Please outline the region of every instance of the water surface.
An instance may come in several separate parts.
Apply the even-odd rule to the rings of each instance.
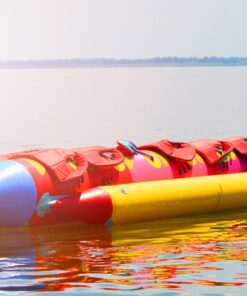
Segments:
[[[16,151],[36,147],[73,147],[85,145],[115,145],[116,139],[130,139],[138,144],[142,144],[163,138],[178,140],[189,140],[208,137],[223,138],[229,136],[246,134],[247,94],[247,67],[180,68],[121,68],[0,70],[0,112],[1,126],[0,152]],[[73,293],[71,294],[100,295],[243,295],[247,295],[247,211],[172,219],[123,226],[101,227],[78,225],[68,225],[62,227],[12,231],[0,230],[0,293],[5,294]]]
[[[130,139],[140,144],[166,137],[179,140],[187,140],[206,137],[225,137],[230,135],[245,134],[245,130],[247,105],[246,101],[247,91],[247,67],[209,67],[181,68],[158,67],[156,68],[122,68],[54,69],[0,70],[0,93],[1,143],[0,147],[2,151],[16,150],[30,145],[45,146],[75,146],[100,144],[105,145],[114,145],[117,138]]]
[[[1,232],[0,265],[1,270],[0,281],[0,290],[9,294],[21,293],[58,292],[91,295],[111,294],[116,295],[245,295],[247,291],[246,283],[247,279],[247,212],[234,212],[229,213],[155,221],[146,223],[112,227],[98,226],[67,225],[62,227],[37,229],[30,231]]]

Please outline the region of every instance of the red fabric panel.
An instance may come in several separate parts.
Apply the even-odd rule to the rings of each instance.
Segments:
[[[227,154],[231,152],[234,148],[232,144],[228,142],[224,141],[220,141],[208,139],[204,139],[206,140],[200,140],[191,142],[190,144],[195,147],[196,151],[211,165],[213,165],[224,158]],[[218,156],[217,152],[221,152],[221,156]]]
[[[187,161],[192,160],[195,156],[196,151],[194,147],[187,143],[177,142],[172,142],[165,139],[158,142],[153,143],[145,145],[139,146],[138,149],[145,150],[153,150],[166,156],[179,160]]]
[[[98,167],[109,167],[114,166],[123,162],[124,161],[124,157],[122,153],[116,149],[114,148],[110,148],[99,146],[94,146],[96,147],[81,148],[77,148],[72,150],[80,154],[84,155],[84,156],[88,161],[91,165]]]
[[[225,141],[229,142],[233,145],[235,150],[241,154],[246,155],[247,155],[247,137],[230,137],[232,138],[228,138],[223,141]]]
[[[58,148],[56,149],[29,150],[17,153],[9,154],[4,156],[4,159],[9,159],[26,158],[34,160],[38,162],[44,166],[59,182],[66,182],[78,178],[82,177],[84,173],[87,169],[88,165],[86,158],[78,153],[72,152],[68,150]],[[73,169],[69,163],[70,162],[74,162],[77,167],[76,169]]]

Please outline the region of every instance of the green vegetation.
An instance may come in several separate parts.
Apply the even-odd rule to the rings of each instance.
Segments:
[[[155,57],[157,58],[143,59],[108,59],[104,58],[94,59],[69,59],[47,60],[38,60],[16,61],[0,61],[0,68],[46,68],[55,67],[53,68],[74,67],[125,67],[152,66],[247,66],[247,58],[243,57],[205,57],[201,58],[195,57]]]

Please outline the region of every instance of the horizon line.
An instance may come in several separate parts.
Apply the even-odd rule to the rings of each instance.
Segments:
[[[201,66],[205,67],[222,66],[247,66],[247,57],[219,57],[215,56],[195,57],[189,57],[170,56],[166,57],[144,58],[129,59],[127,58],[118,59],[114,58],[81,58],[47,59],[14,60],[0,61],[0,68],[3,69],[46,68],[64,68],[107,67],[164,67],[168,66],[173,67],[186,67],[184,66],[192,67]]]
[[[85,58],[79,57],[71,58],[73,57],[63,58],[41,58],[35,59],[37,58],[25,59],[2,59],[1,58],[0,63],[15,62],[26,62],[33,61],[31,62],[48,61],[56,61],[73,60],[71,61],[83,60],[87,61],[94,60],[105,60],[120,61],[124,60],[125,61],[130,61],[143,60],[143,61],[147,60],[168,59],[195,59],[199,60],[210,59],[247,59],[247,55],[246,57],[238,56],[153,56],[155,57],[150,57],[144,58],[140,57],[134,58],[129,58],[121,57],[123,58],[105,57],[97,57]]]

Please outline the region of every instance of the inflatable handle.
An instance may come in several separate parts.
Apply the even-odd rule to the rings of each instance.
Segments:
[[[103,149],[98,151],[99,156],[103,158],[103,160],[98,163],[98,166],[110,166],[117,165],[123,162],[124,160],[124,158],[121,152],[115,149],[110,148],[108,149]]]
[[[111,149],[107,149],[99,151],[99,155],[102,157],[106,158],[108,160],[114,160],[114,157]]]

